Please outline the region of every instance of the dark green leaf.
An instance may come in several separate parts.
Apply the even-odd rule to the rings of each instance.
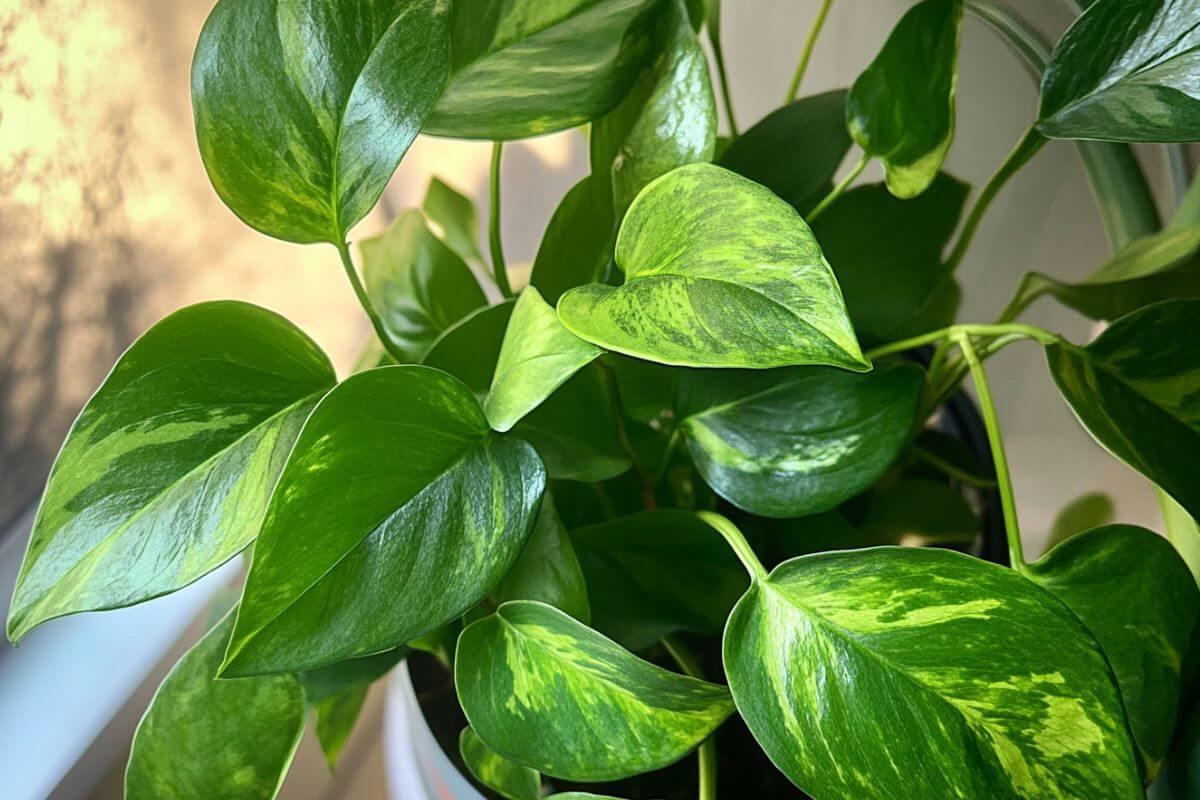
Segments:
[[[461,704],[475,732],[493,751],[559,779],[594,781],[614,780],[663,767],[680,759],[706,738],[733,710],[726,688],[671,672],[644,661],[554,607],[530,601],[506,602],[496,613],[468,626],[460,637],[455,666],[455,682]]]
[[[1115,509],[1111,497],[1101,492],[1090,492],[1076,498],[1061,509],[1053,521],[1046,549],[1050,549],[1079,533],[1111,523],[1115,520]]]
[[[541,780],[538,772],[503,757],[484,744],[471,728],[467,727],[460,733],[459,748],[464,764],[475,779],[508,800],[539,800],[541,796]]]
[[[409,653],[408,647],[402,646],[371,655],[339,661],[320,668],[301,672],[297,674],[305,691],[306,700],[311,705],[316,705],[357,686],[367,686],[385,675]]]
[[[457,254],[430,231],[421,210],[411,209],[401,213],[384,233],[361,242],[364,281],[369,297],[394,345],[413,362],[420,362],[439,335],[460,319],[486,303],[486,297],[468,266]]]
[[[887,341],[914,327],[919,314],[944,283],[952,278],[940,255],[955,232],[970,187],[945,173],[939,173],[921,196],[911,200],[898,200],[881,183],[854,188],[834,202],[814,223],[813,230],[837,278],[855,329],[862,336]],[[949,324],[952,319],[927,318],[920,320],[927,331]]]
[[[511,139],[539,135],[574,127],[609,112],[625,96],[651,51],[652,8],[657,0],[476,0],[454,3],[451,26],[452,73],[426,125],[427,133],[464,138]]]
[[[632,650],[641,650],[666,635],[684,630],[713,636],[720,632],[734,603],[748,585],[744,569],[717,534],[693,514],[673,509],[659,509],[579,528],[570,531],[592,597],[593,627]]]
[[[970,544],[980,533],[980,521],[962,494],[944,483],[926,479],[908,479],[875,489],[869,497],[865,514],[859,525],[861,536],[876,544]]]
[[[543,468],[532,448],[519,440],[495,437],[469,389],[452,376],[425,366],[383,367],[352,376],[332,391],[310,416],[283,471],[259,535],[223,674],[232,676],[307,669],[395,647],[436,628],[476,604],[511,568],[528,538],[545,481]]]
[[[1058,388],[1088,432],[1107,449],[1175,498],[1193,517],[1200,516],[1200,470],[1196,469],[1195,453],[1200,452],[1200,300],[1173,300],[1151,305],[1115,321],[1097,340],[1082,348],[1061,340],[1046,349],[1049,366]]]
[[[618,386],[624,414],[634,421],[648,423],[669,413],[675,399],[677,381],[682,370],[615,354],[606,354],[602,359],[613,371]]]
[[[910,432],[923,383],[923,371],[911,363],[893,363],[861,375],[825,368],[800,368],[762,372],[690,372],[681,379],[678,411],[680,428],[698,469],[712,488],[732,504],[763,517],[798,517],[826,510],[871,486],[897,457]]]
[[[887,187],[896,197],[911,198],[923,192],[935,178],[949,148],[954,132],[958,53],[963,7],[962,0],[925,0],[909,10],[896,25],[878,56],[854,82],[847,99],[846,122],[851,135],[868,155],[880,158],[885,168]]]
[[[483,257],[479,247],[479,226],[477,212],[472,200],[435,176],[431,180],[422,203],[421,209],[431,223],[440,229],[441,239],[467,263],[483,263]]]
[[[834,177],[852,143],[845,127],[846,90],[840,89],[798,100],[774,111],[731,142],[720,158],[720,165],[767,187],[805,216],[832,190]]]
[[[588,175],[570,189],[555,211],[547,227],[533,263],[530,284],[539,289],[549,303],[556,304],[563,293],[572,288],[600,280],[611,256],[616,224],[609,191],[606,186],[609,178],[605,175]]]
[[[331,364],[316,345],[286,319],[257,306],[222,300],[189,306],[155,324],[122,356],[75,423],[53,467],[16,586],[8,621],[8,635],[15,642],[40,622],[73,613],[123,607],[172,592],[196,580],[240,551],[253,539],[284,461],[309,411],[336,380]]]
[[[731,690],[743,718],[775,765],[811,796],[888,800],[899,798],[1098,798],[1131,800],[1143,794],[1120,700],[1100,648],[1077,619],[1051,596],[1015,572],[949,551],[919,548],[880,548],[794,558],[755,582],[732,613],[724,638],[724,659]]]
[[[506,329],[516,301],[508,300],[496,305],[477,309],[449,328],[436,340],[424,359],[424,364],[444,371],[458,378],[482,401],[490,388]]]
[[[226,798],[230,800],[269,800],[275,797],[291,762],[305,725],[304,695],[298,680],[291,674],[220,681],[216,677],[233,624],[232,613],[195,645],[176,665],[160,687],[135,734],[125,778],[125,797],[131,800],[161,800],[165,798]]]
[[[1042,78],[1038,128],[1044,135],[1056,138],[1140,142],[1188,142],[1200,139],[1200,91],[1195,78],[1200,61],[1200,7],[1192,0],[1098,0],[1075,22],[1058,43]]]
[[[635,200],[623,222],[616,245],[616,259],[625,271],[627,282],[620,288],[594,284],[573,289],[562,296],[557,309],[563,323],[578,335],[602,347],[657,362],[689,366],[762,368],[798,364],[829,364],[860,371],[869,368],[851,328],[837,283],[813,236],[795,211],[765,188],[724,169],[707,164],[692,164],[675,170],[650,184]]]
[[[497,604],[512,600],[537,600],[554,606],[585,623],[590,621],[588,590],[576,553],[559,517],[551,496],[548,491],[543,498],[534,529],[518,561],[492,594]]]
[[[350,736],[366,699],[369,684],[356,684],[339,694],[322,701],[315,706],[316,715],[315,732],[327,762],[330,772],[334,772],[342,751]]]
[[[1183,719],[1181,733],[1171,750],[1158,778],[1150,787],[1147,793],[1148,800],[1197,800],[1200,796],[1200,703],[1197,703]]]
[[[347,231],[370,211],[424,122],[441,90],[449,68],[447,0],[415,0],[403,3],[354,0],[330,3],[299,0],[219,0],[199,37],[192,69],[193,110],[201,154],[213,184],[223,201],[248,225],[277,238],[304,243],[322,241],[341,243]]]
[[[1200,591],[1186,564],[1164,538],[1146,529],[1127,525],[1113,525],[1091,529],[1067,540],[1029,567],[1030,577],[1065,603],[1093,634],[1112,668],[1123,699],[1131,731],[1138,746],[1147,777],[1154,777],[1170,745],[1178,716],[1182,688],[1181,672],[1200,617]]]

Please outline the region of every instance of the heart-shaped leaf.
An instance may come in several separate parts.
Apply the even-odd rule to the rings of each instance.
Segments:
[[[554,606],[585,623],[589,623],[591,616],[587,586],[577,556],[556,509],[551,495],[548,491],[543,499],[533,531],[519,559],[492,595],[497,604],[512,600],[537,600]]]
[[[421,210],[412,209],[402,212],[384,232],[361,242],[364,283],[369,297],[395,347],[414,362],[419,362],[441,333],[472,311],[487,304],[486,297],[468,266],[453,250],[430,232]]]
[[[918,548],[879,548],[808,556],[788,561],[755,582],[732,613],[724,638],[724,664],[737,707],[763,749],[790,779],[813,797],[896,798],[1141,798],[1142,790],[1120,699],[1101,651],[1077,619],[1054,598],[1013,571],[949,551]]]
[[[16,641],[41,622],[68,614],[127,606],[180,589],[232,557],[253,539],[280,470],[307,414],[337,379],[325,354],[293,324],[269,311],[243,302],[221,301],[188,306],[155,324],[123,355],[77,419],[51,471],[17,583],[8,620],[8,636]]]
[[[421,209],[431,223],[438,228],[441,239],[465,262],[478,264],[484,262],[479,246],[479,230],[478,215],[472,200],[435,176],[431,180],[422,203]]]
[[[1103,334],[1083,348],[1061,340],[1046,348],[1048,364],[1058,388],[1088,432],[1108,450],[1175,498],[1194,517],[1200,516],[1200,477],[1194,455],[1200,447],[1200,300],[1173,300],[1147,306],[1114,322]]]
[[[1200,91],[1195,78],[1200,62],[1200,8],[1191,0],[1099,0],[1091,5],[1061,38],[1042,76],[1038,131],[1053,138],[1140,142],[1194,142],[1200,129]]]
[[[493,435],[475,398],[460,381],[436,369],[410,365],[378,368],[352,376],[330,392],[310,416],[281,475],[257,541],[223,675],[232,676],[309,669],[343,659],[388,650],[436,628],[473,606],[506,574],[519,555],[530,532],[545,482],[543,467],[529,444]]]
[[[506,330],[489,392],[484,403],[484,408],[493,429],[505,432],[542,403],[573,375],[601,354],[602,350],[573,334],[560,323],[554,309],[546,303],[536,288],[527,287],[516,302]]]
[[[607,113],[623,99],[652,51],[653,8],[658,0],[477,0],[453,5],[450,48],[453,60],[451,75],[424,129],[431,134],[463,138],[512,139],[540,135],[574,127]]]
[[[541,800],[541,780],[538,772],[503,757],[484,744],[471,728],[467,727],[460,733],[459,744],[460,754],[468,770],[477,781],[508,800]]]
[[[664,767],[680,759],[703,741],[733,710],[726,688],[671,672],[644,661],[551,605],[528,601],[516,601],[503,604],[496,613],[469,625],[460,636],[455,664],[455,680],[461,705],[478,736],[492,749],[503,756],[554,777],[582,781],[614,780]]]
[[[868,155],[879,158],[885,167],[887,189],[900,198],[912,198],[924,191],[936,176],[948,150],[954,133],[957,65],[963,6],[962,0],[923,0],[903,15],[876,58],[855,81],[847,97],[846,122],[853,139]]]
[[[164,798],[228,798],[232,800],[270,800],[276,796],[304,730],[306,709],[303,690],[294,675],[267,676],[233,680],[217,680],[216,675],[234,623],[231,613],[186,653],[164,680],[135,733],[125,779],[125,797],[131,800],[160,800]]]
[[[1139,747],[1147,779],[1154,776],[1167,753],[1177,721],[1182,690],[1182,672],[1200,615],[1200,591],[1186,564],[1166,539],[1141,527],[1112,524],[1071,537],[1028,568],[1030,577],[1065,603],[1092,633],[1101,647],[1117,679],[1132,733]]]
[[[834,177],[852,143],[845,127],[846,90],[840,89],[794,101],[774,111],[734,140],[720,157],[720,165],[768,188],[805,217],[832,189]]]
[[[530,283],[540,291],[548,302],[555,304],[564,292],[575,287],[600,280],[610,259],[616,228],[607,174],[593,175],[585,177],[570,189],[556,209],[545,231],[532,267]]]
[[[798,368],[765,372],[689,373],[681,379],[677,410],[680,428],[699,471],[712,489],[738,507],[766,517],[798,517],[826,510],[871,486],[896,459],[909,435],[923,384],[922,369],[910,363],[893,363],[862,375],[826,368]]]
[[[221,199],[248,225],[276,238],[303,243],[323,241],[341,244],[347,231],[370,211],[426,119],[444,84],[449,66],[447,0],[414,0],[402,4],[355,0],[325,3],[308,0],[219,0],[199,37],[192,68],[192,99],[199,147],[210,178]]]
[[[616,287],[595,284],[572,289],[561,297],[557,313],[568,329],[599,346],[656,362],[688,366],[761,368],[799,364],[828,364],[859,371],[869,368],[848,321],[839,288],[810,230],[792,208],[762,186],[710,164],[693,164],[676,169],[648,185],[632,204],[620,228],[615,257],[626,273],[626,284]]]

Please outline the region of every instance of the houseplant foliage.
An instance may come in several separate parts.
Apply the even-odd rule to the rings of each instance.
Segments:
[[[599,797],[571,785],[632,778],[696,755],[698,797],[717,798],[716,730],[736,714],[781,775],[814,798],[1115,798],[1200,797],[1193,690],[1200,591],[1185,559],[1200,537],[1200,189],[1192,189],[1163,229],[1126,143],[1200,140],[1196,79],[1200,8],[1184,0],[1097,0],[1050,52],[1002,6],[982,0],[922,0],[901,16],[876,57],[846,89],[800,97],[803,73],[832,2],[822,2],[782,107],[739,134],[726,84],[718,0],[218,0],[197,44],[191,87],[200,152],[218,195],[246,224],[280,240],[332,244],[376,335],[353,374],[339,377],[318,346],[283,317],[233,300],[188,306],[150,328],[120,359],[72,428],[47,485],[7,620],[10,640],[62,615],[128,606],[180,589],[247,549],[250,566],[239,598],[166,678],[135,736],[126,784],[128,797],[274,797],[309,716],[333,766],[370,685],[416,649],[436,653],[452,670],[468,727],[457,736],[465,768],[486,790],[511,799]],[[1038,561],[1027,561],[985,360],[1017,341],[1042,349],[1051,381],[1095,440],[1161,490],[1170,539],[1112,520],[1092,499],[1068,506],[1058,544]],[[957,322],[957,269],[986,210],[1008,180],[1052,139],[1079,140],[1117,252],[1087,280],[1071,283],[1039,264],[992,322]],[[978,194],[941,168],[953,141],[961,25],[971,12],[1001,31],[1041,79],[1041,101],[1028,130]],[[590,173],[569,191],[550,220],[527,287],[511,285],[499,233],[502,142],[581,127],[589,132]],[[424,201],[351,250],[350,230],[370,212],[417,134],[494,141],[487,255],[471,201],[436,179]],[[969,379],[977,392],[993,463],[983,463],[930,422]],[[1016,321],[1042,295],[1111,325],[1090,344]],[[979,499],[996,488],[1011,565],[992,564],[968,553],[981,531]],[[881,161],[886,181],[853,185],[870,160]],[[718,95],[732,135],[717,137]],[[905,357],[928,344],[932,359]]]

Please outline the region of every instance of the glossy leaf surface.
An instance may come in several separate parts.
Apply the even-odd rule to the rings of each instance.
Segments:
[[[468,626],[460,637],[455,665],[455,681],[462,706],[474,730],[486,744],[501,755],[552,776],[573,780],[613,780],[667,766],[690,752],[729,715],[733,708],[726,688],[680,675],[648,663],[553,607],[536,602],[520,601],[506,603],[494,614]]]
[[[1091,636],[1064,606],[1015,572],[954,552],[916,548],[880,548],[807,556],[788,561],[755,583],[733,611],[724,638],[724,659],[731,690],[743,718],[774,763],[800,787],[815,797],[894,798],[1141,798],[1141,785],[1119,698],[1103,656]]]
[[[460,754],[471,775],[482,784],[509,800],[538,800],[541,796],[541,780],[538,772],[503,757],[484,744],[471,728],[467,727],[460,733],[459,744]]]
[[[426,133],[464,138],[511,139],[540,135],[574,127],[609,112],[625,96],[651,51],[651,11],[656,0],[478,0],[453,5],[450,48],[453,60],[451,75],[426,125]]]
[[[1060,40],[1042,77],[1038,128],[1044,135],[1057,138],[1139,142],[1195,142],[1200,131],[1200,87],[1195,78],[1200,65],[1200,7],[1190,0],[1101,0],[1092,4]]]
[[[952,140],[955,123],[955,97],[958,53],[963,9],[962,0],[924,0],[903,15],[876,58],[855,81],[847,97],[846,120],[851,136],[866,153],[880,159],[885,167],[887,189],[899,198],[912,198],[924,191],[936,176]]]
[[[289,675],[268,676],[234,680],[218,680],[216,676],[234,622],[232,613],[185,654],[162,683],[135,734],[125,778],[125,797],[131,800],[160,800],[164,798],[227,798],[231,800],[270,800],[276,796],[303,733],[305,722],[304,694],[296,677]]]
[[[1107,449],[1175,498],[1194,517],[1200,516],[1200,471],[1196,471],[1194,455],[1200,448],[1200,300],[1175,300],[1152,305],[1119,319],[1090,344],[1082,348],[1061,340],[1046,349],[1050,370],[1062,394],[1088,432]]]
[[[616,224],[611,199],[611,192],[605,184],[610,180],[606,175],[588,175],[571,188],[556,209],[546,228],[533,264],[530,281],[543,295],[547,302],[554,304],[569,289],[600,280],[610,259]]]
[[[587,624],[591,617],[587,585],[578,558],[548,491],[543,499],[533,531],[519,559],[492,595],[498,604],[511,600],[535,600],[552,605]]]
[[[675,170],[650,184],[636,199],[623,221],[616,246],[616,261],[625,271],[626,283],[619,287],[589,284],[565,293],[558,304],[559,317],[572,332],[604,348],[657,362],[689,366],[762,368],[796,364],[829,364],[859,371],[869,368],[847,319],[841,293],[812,233],[793,209],[768,190],[727,170],[707,164],[693,164]]]
[[[460,380],[425,366],[393,366],[356,374],[333,390],[311,415],[281,476],[258,539],[223,674],[229,676],[306,669],[395,647],[434,629],[473,606],[502,578],[519,556],[531,529],[545,480],[543,466],[527,443],[493,435],[477,402]]]
[[[477,211],[472,200],[435,176],[428,186],[421,208],[430,223],[438,228],[443,241],[467,263],[483,263],[483,257],[479,247],[479,225]]]
[[[419,362],[441,333],[470,312],[486,304],[486,297],[468,266],[458,254],[431,232],[421,210],[410,209],[401,213],[384,232],[361,242],[362,268],[366,290],[394,345],[413,362]]]
[[[218,301],[183,308],[151,327],[121,358],[78,417],[52,469],[15,590],[7,631],[14,642],[39,623],[67,614],[127,606],[177,590],[204,575],[244,548],[254,537],[277,478],[307,414],[336,379],[326,355],[294,325],[272,312],[242,302]]]
[[[527,287],[516,302],[505,333],[490,389],[483,407],[493,428],[505,432],[542,403],[573,375],[601,354],[601,350],[567,330],[559,321],[554,308],[547,304],[535,287]]]
[[[191,71],[193,110],[201,154],[213,185],[224,202],[248,225],[277,238],[298,242],[342,242],[346,232],[371,210],[440,94],[449,68],[447,0],[416,0],[404,3],[364,0],[324,3],[311,0],[221,0],[214,8],[200,36]]]
[[[871,486],[896,458],[908,437],[923,383],[923,372],[911,363],[881,365],[862,375],[830,369],[802,368],[755,373],[689,373],[681,381],[678,411],[683,436],[703,478],[717,493],[738,507],[764,517],[796,517],[826,510]]]

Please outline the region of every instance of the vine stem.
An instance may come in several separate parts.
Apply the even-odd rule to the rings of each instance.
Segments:
[[[806,217],[806,222],[812,222],[842,195],[845,191],[862,172],[870,161],[870,155],[864,152],[860,159],[849,172],[833,189]]]
[[[722,99],[731,136],[736,138],[739,134],[732,103],[732,99],[721,42],[720,31],[720,19],[721,7],[719,0],[712,4],[714,18],[709,19],[707,26],[709,39],[717,70]]]
[[[1021,573],[1027,573],[1028,567],[1024,559],[1014,495],[1009,468],[996,410],[985,371],[968,334],[958,334],[956,341],[964,356],[977,391],[980,407],[993,456],[997,482],[1001,500],[1010,560],[1014,569]]]
[[[717,769],[715,735],[711,735],[702,742],[697,751],[699,787],[698,800],[717,800]],[[685,675],[703,681],[704,676],[699,664],[693,653],[678,636],[668,635],[660,641]]]
[[[371,322],[377,337],[389,355],[399,363],[404,363],[408,360],[392,341],[381,319],[374,308],[370,299],[360,279],[347,243],[343,241],[336,245],[343,268],[350,282],[358,301]]]
[[[966,485],[987,489],[996,488],[997,484],[995,481],[977,476],[955,465],[935,454],[917,445],[912,445],[911,450],[915,456],[949,477],[957,480]]]
[[[797,99],[800,86],[812,56],[815,45],[831,8],[833,0],[823,0],[823,1],[806,39],[797,67],[788,89],[785,103],[789,103]]]
[[[492,151],[489,178],[489,244],[495,282],[504,298],[512,298],[513,294],[508,278],[501,237],[500,223],[501,217],[500,176],[503,142],[494,141]]]
[[[1033,339],[1043,344],[1050,344],[1059,340],[1054,334],[1040,327],[1017,323],[1005,323],[987,324],[966,323],[953,325],[914,337],[886,344],[870,350],[865,354],[871,360],[946,340],[955,340],[962,335],[995,337],[1010,336]]]
[[[709,511],[699,511],[695,514],[703,521],[715,529],[726,541],[754,580],[765,579],[768,573],[756,555],[743,534],[732,522],[722,515]]]

